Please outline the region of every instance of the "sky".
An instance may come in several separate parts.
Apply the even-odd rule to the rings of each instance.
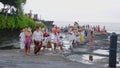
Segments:
[[[89,22],[116,22],[120,23],[120,0],[27,0],[26,4],[24,6],[24,12],[27,13],[31,10],[33,11],[31,12],[39,15],[39,18],[41,15],[41,19],[47,20],[60,21],[72,21]],[[1,4],[0,6],[1,8]]]

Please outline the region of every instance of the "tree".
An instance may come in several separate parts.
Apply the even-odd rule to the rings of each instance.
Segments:
[[[4,9],[3,7],[2,12],[6,11],[5,10],[5,6],[7,5],[8,1],[9,0],[0,0],[0,2],[4,5]]]
[[[7,5],[7,7],[6,14],[10,8],[11,10],[12,5],[13,6],[17,9],[17,14],[22,14],[23,13],[22,8],[22,7],[26,2],[26,0],[0,0],[1,4],[2,2],[4,6],[3,11],[5,10],[5,6]]]
[[[15,2],[14,6],[17,10],[17,14],[22,14],[23,12],[22,8],[24,7],[22,7],[26,2],[26,0],[17,0],[13,1]]]

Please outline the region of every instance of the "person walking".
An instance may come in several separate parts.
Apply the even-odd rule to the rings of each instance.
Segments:
[[[53,51],[51,43],[52,38],[51,40],[51,35],[52,34],[48,33],[47,41],[48,43],[47,44],[47,48],[51,48],[51,51]]]
[[[54,53],[56,53],[56,48],[58,44],[57,45],[58,41],[58,34],[56,33],[54,33],[54,37],[53,42],[54,46],[53,50],[54,48]]]
[[[39,28],[40,27],[36,27],[36,29],[33,33],[32,40],[33,40],[33,44],[35,44],[34,49],[34,54],[38,55],[40,50],[41,50],[43,37],[43,34]]]
[[[69,33],[69,37],[68,37],[70,48],[68,49],[72,50],[76,43],[74,42],[76,42],[76,38],[74,32],[72,31],[70,32]]]
[[[63,48],[63,37],[61,35],[58,40],[58,45],[60,48],[60,52],[62,55],[64,51]]]
[[[26,29],[21,29],[20,36],[19,34],[20,40],[20,49],[23,50],[25,46],[25,35],[24,30]]]
[[[43,49],[44,52],[46,48],[48,43],[48,38],[47,40],[48,36],[48,33],[47,28],[45,28],[43,34],[43,47],[42,45]]]
[[[25,33],[25,50],[27,55],[30,55],[30,47],[32,39],[32,33],[30,28],[29,27]]]
[[[92,48],[93,44],[93,39],[94,33],[93,35],[93,30],[90,30],[90,39],[89,37],[90,41],[89,39],[90,43],[90,48]]]

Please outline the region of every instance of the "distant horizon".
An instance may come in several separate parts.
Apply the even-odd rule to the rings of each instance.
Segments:
[[[102,25],[115,24],[119,24],[120,26],[120,23],[112,22],[105,22],[107,23],[103,22],[80,22],[79,20],[78,24],[81,25],[89,25],[87,24],[92,25],[100,25],[104,26]],[[56,21],[52,23],[55,25],[56,25],[60,27],[64,27],[70,25],[68,24],[73,25],[74,25],[74,23],[75,21]],[[76,21],[76,22],[77,22],[78,21]],[[119,29],[119,28],[118,27],[118,29]]]
[[[64,21],[60,20],[62,21],[57,20],[57,21],[54,22],[77,22],[88,23],[88,22],[93,23],[120,23],[120,22],[111,22],[107,21],[109,22],[103,21],[77,21],[79,20],[75,21]],[[51,21],[52,21],[52,20],[51,19]]]

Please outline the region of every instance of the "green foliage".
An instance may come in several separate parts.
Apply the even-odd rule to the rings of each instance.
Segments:
[[[40,23],[36,23],[36,26],[43,28],[46,28],[46,25],[42,22],[38,22]]]
[[[0,0],[0,2],[4,5],[4,10],[5,8],[5,6],[8,5],[11,7],[12,6],[14,6],[17,10],[17,14],[22,14],[23,13],[22,8],[24,7],[22,7],[26,2],[26,0]],[[12,8],[8,8],[10,9]],[[7,11],[8,11],[8,10],[7,9]]]
[[[24,15],[20,16],[14,15],[16,16],[8,16],[6,19],[5,16],[2,14],[0,14],[0,29],[7,29],[5,28],[10,29],[18,29],[26,27],[32,27],[30,28],[35,29],[35,23],[33,19],[31,19]]]
[[[34,29],[35,27],[35,22],[31,19],[26,16],[16,16],[15,20],[16,22],[15,21],[16,25],[16,28],[19,28],[30,27]]]
[[[0,15],[0,29],[2,29],[6,28],[5,16],[4,15]]]

